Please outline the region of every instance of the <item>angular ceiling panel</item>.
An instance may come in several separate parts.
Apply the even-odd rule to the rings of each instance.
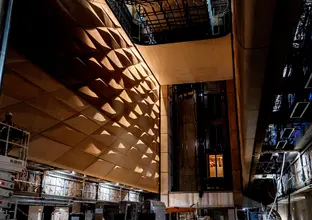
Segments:
[[[2,79],[8,83],[4,84],[3,85],[3,89],[4,93],[13,98],[22,101],[31,99],[36,97],[45,92],[44,91],[44,90],[38,87],[34,84],[30,82],[27,81],[23,78],[17,74],[11,71],[6,71],[4,75],[4,79]],[[16,85],[14,87],[10,86],[12,85]]]
[[[31,59],[32,63],[26,59],[11,59],[4,78],[4,95],[0,104],[0,113],[4,114],[8,109],[14,113],[14,120],[18,126],[24,127],[33,134],[31,142],[31,159],[57,167],[75,170],[92,176],[122,183],[156,192],[158,191],[158,173],[159,123],[159,100],[158,96],[159,86],[156,80],[108,7],[105,3],[91,3],[85,0],[71,1],[60,0],[56,1],[25,2],[21,1],[16,3],[16,17],[12,26],[12,41],[23,54],[26,58]],[[40,22],[32,18],[40,16]],[[27,16],[30,12],[36,16]],[[52,39],[48,44],[46,39]]]
[[[62,90],[58,90],[52,93],[53,95],[54,96],[59,99],[70,107],[78,111],[81,111],[89,107],[89,105],[83,99],[79,97],[69,90],[67,89],[60,89]]]
[[[84,152],[78,149],[72,149],[70,150],[60,157],[54,162],[57,164],[61,164],[62,166],[66,166],[73,169],[77,170],[81,170],[81,171],[88,167],[92,162],[96,160],[96,157],[90,154]]]
[[[61,121],[66,119],[70,117],[75,114],[76,114],[76,111],[68,106],[58,99],[56,98],[51,94],[47,94],[38,97],[34,99],[27,101],[28,104],[45,113]]]
[[[102,113],[93,107],[91,107],[81,112],[84,115],[95,122],[96,123],[100,125],[100,126],[103,125],[109,121],[110,119]]]
[[[107,162],[101,159],[98,159],[94,162],[88,167],[84,170],[84,172],[90,175],[92,175],[101,178],[105,178],[105,177],[115,166],[114,164]]]
[[[125,155],[121,153],[114,149],[108,148],[110,149],[108,149],[99,156],[100,158],[104,160],[112,163],[117,165],[118,164],[119,166],[120,162],[120,161],[124,160],[125,156]]]
[[[13,113],[14,121],[17,125],[29,131],[33,131],[37,133],[41,132],[53,126],[59,122],[59,121],[40,111],[36,109],[25,103],[19,103],[15,105],[0,109],[0,114],[3,118],[6,112],[10,112],[9,111]]]
[[[67,146],[51,140],[41,136],[36,136],[36,138],[32,140],[29,146],[29,159],[39,162],[44,163],[48,163],[52,162],[61,156],[65,153],[71,149]]]
[[[26,61],[22,62],[7,64],[7,68],[9,68],[13,71],[20,74],[23,77],[29,81],[30,81],[42,89],[48,92],[54,91],[59,89],[64,88],[64,86],[58,82],[35,65],[30,62]]]
[[[89,137],[87,138],[75,146],[75,148],[79,149],[87,153],[95,156],[99,156],[102,152],[108,148],[108,146],[102,143],[91,137]]]
[[[51,139],[67,145],[72,147],[76,145],[84,139],[86,138],[86,135],[82,133],[77,131],[72,128],[61,123],[43,132],[42,135]]]
[[[65,123],[70,126],[77,129],[78,130],[83,133],[87,135],[89,135],[96,131],[96,130],[100,128],[100,126],[85,116],[81,114],[78,115],[66,120]]]

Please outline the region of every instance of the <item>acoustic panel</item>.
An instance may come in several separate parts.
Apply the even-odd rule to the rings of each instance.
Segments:
[[[32,57],[26,58],[11,48],[9,49],[4,77],[3,97],[1,97],[0,114],[4,115],[6,111],[12,111],[14,122],[19,126],[33,133],[29,148],[29,159],[35,161],[71,170],[107,180],[125,184],[150,191],[157,192],[159,183],[159,132],[160,122],[159,85],[140,55],[124,32],[105,2],[97,3],[84,0],[74,1],[56,0],[50,8],[42,8],[42,10],[51,10],[54,16],[58,16],[64,21],[62,30],[66,30],[63,44],[68,46],[58,48],[54,51],[49,51],[46,45],[41,46],[47,50],[42,55],[55,56],[54,60],[45,61],[43,69],[39,60]],[[36,34],[41,35],[39,26]],[[55,69],[47,68],[56,65]],[[42,38],[46,34],[42,30]],[[39,65],[33,65],[34,60]]]

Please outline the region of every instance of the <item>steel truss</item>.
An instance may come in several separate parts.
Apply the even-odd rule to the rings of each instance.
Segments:
[[[142,44],[157,44],[196,40],[212,38],[223,36],[229,33],[231,28],[230,2],[227,0],[189,0],[185,1],[181,0],[108,0],[109,4],[115,13],[124,28],[135,43]]]

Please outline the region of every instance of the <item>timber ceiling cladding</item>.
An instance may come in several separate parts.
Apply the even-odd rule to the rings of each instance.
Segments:
[[[32,132],[32,139],[30,145],[29,158],[35,161],[84,173],[93,176],[146,189],[154,192],[158,191],[159,143],[159,118],[160,114],[159,97],[159,85],[105,3],[91,3],[83,0],[69,1],[56,1],[60,13],[66,17],[67,30],[70,30],[70,39],[63,50],[56,49],[63,62],[58,59],[51,61],[56,66],[63,71],[56,74],[52,71],[46,71],[66,86],[62,85],[29,61],[10,50],[7,62],[0,114],[9,110],[13,112],[16,124]]]

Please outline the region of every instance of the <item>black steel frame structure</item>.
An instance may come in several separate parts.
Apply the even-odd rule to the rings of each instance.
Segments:
[[[180,178],[179,172],[181,160],[179,155],[183,153],[182,144],[184,134],[180,132],[183,123],[182,121],[185,116],[180,110],[181,102],[188,98],[194,98],[195,132],[196,141],[195,145],[196,151],[195,150],[196,164],[195,168],[197,177],[196,182],[196,191],[200,192],[200,194],[206,191],[232,190],[231,154],[229,142],[229,133],[227,107],[226,90],[226,86],[225,82],[217,82],[213,83],[202,83],[179,85],[171,86],[171,113],[172,143],[170,147],[172,150],[172,191],[183,191],[183,187],[179,186]],[[224,173],[222,177],[217,176],[213,177],[209,177],[209,163],[206,158],[210,155],[223,155],[223,171]],[[213,88],[209,87],[213,84]]]
[[[107,0],[108,3],[123,27],[134,42],[138,44],[148,45],[179,42],[215,38],[227,35],[231,30],[231,25],[230,0],[197,0],[193,1],[173,0]]]
[[[268,69],[265,78],[263,89],[254,148],[252,166],[250,172],[250,191],[256,192],[257,187],[267,187],[262,190],[275,189],[270,193],[274,198],[276,191],[275,179],[269,178],[265,178],[269,175],[279,178],[283,161],[283,155],[286,154],[285,170],[289,170],[292,163],[299,153],[300,153],[308,146],[312,139],[311,135],[312,113],[312,88],[311,84],[312,72],[312,55],[311,51],[312,47],[312,2],[308,0],[302,0],[300,14],[296,23],[292,28],[292,37],[289,41],[288,55],[283,64],[283,68],[279,71],[269,72],[278,67],[273,67],[275,64],[268,62]],[[265,203],[269,203],[273,201],[272,197],[266,199]],[[261,174],[263,178],[258,178]],[[280,30],[277,26],[276,31]],[[254,178],[256,174],[257,178]]]

